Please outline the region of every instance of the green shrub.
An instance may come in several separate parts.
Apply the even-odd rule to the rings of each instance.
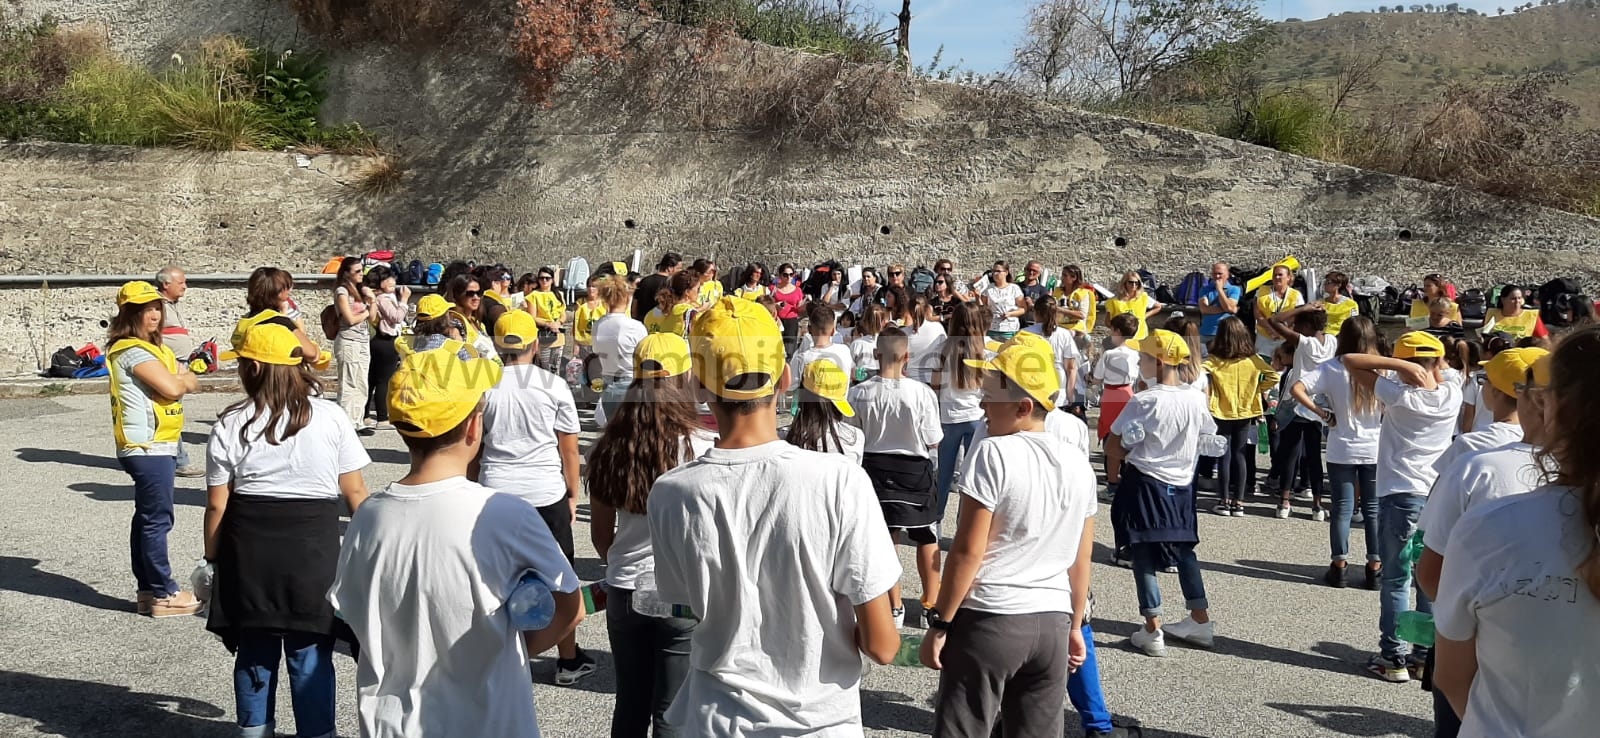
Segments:
[[[1319,148],[1321,136],[1328,124],[1328,116],[1324,105],[1312,96],[1298,91],[1290,90],[1266,96],[1249,106],[1223,130],[1221,134],[1246,142],[1300,155],[1314,155]]]
[[[51,122],[31,134],[36,137],[56,139],[74,143],[149,146],[167,144],[170,140],[156,110],[157,80],[148,72],[108,57],[93,58],[75,69],[50,106]]]

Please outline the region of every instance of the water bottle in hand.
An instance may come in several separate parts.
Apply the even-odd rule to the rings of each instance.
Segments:
[[[907,636],[902,638],[902,643],[891,663],[897,666],[922,666],[920,652],[923,639],[921,636]]]
[[[549,626],[555,614],[556,606],[551,590],[534,572],[530,571],[524,573],[507,599],[506,608],[514,628],[521,631],[534,631],[541,630]]]
[[[191,575],[191,589],[195,597],[202,602],[210,602],[215,575],[215,569],[213,564],[202,558],[196,562],[196,566]]]
[[[646,571],[637,577],[631,603],[632,609],[639,614],[651,617],[664,618],[673,616],[673,610],[671,603],[667,603],[662,600],[656,586],[653,571]]]

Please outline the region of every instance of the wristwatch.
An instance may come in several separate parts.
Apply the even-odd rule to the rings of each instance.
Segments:
[[[937,610],[928,609],[925,614],[929,630],[944,631],[948,631],[951,627],[951,623],[943,618]]]

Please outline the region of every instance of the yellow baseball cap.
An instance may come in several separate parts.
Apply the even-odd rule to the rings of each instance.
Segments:
[[[750,300],[732,296],[725,296],[693,320],[690,332],[692,369],[707,390],[724,399],[734,401],[756,400],[772,395],[784,371],[785,358],[780,325],[766,308]],[[762,379],[755,387],[740,378],[753,374]]]
[[[390,419],[403,435],[423,438],[438,437],[456,428],[477,408],[484,393],[498,383],[502,373],[500,363],[486,359],[461,360],[453,352],[427,351],[406,356],[391,379],[388,400]]]
[[[994,358],[987,360],[965,360],[965,364],[988,371],[997,371],[1026,392],[1029,396],[1048,410],[1055,410],[1055,397],[1062,389],[1054,353],[1047,340],[1033,333],[1020,332],[1000,347]]]
[[[634,363],[635,376],[639,378],[662,378],[678,376],[688,372],[691,366],[689,345],[683,337],[670,333],[656,333],[649,335],[638,343],[635,350]]]
[[[511,351],[523,351],[537,344],[538,340],[538,326],[533,316],[522,310],[506,310],[496,321],[494,329],[494,344],[501,349]]]
[[[116,303],[119,308],[126,304],[144,304],[162,299],[161,295],[153,285],[144,281],[131,281],[124,284],[117,294]]]
[[[621,276],[626,276],[630,271],[626,263],[619,261],[613,261],[611,263],[614,274]]]
[[[246,330],[237,353],[237,357],[270,364],[292,366],[301,364],[305,359],[301,342],[293,332],[281,325],[270,323],[259,323]]]
[[[1550,352],[1541,348],[1529,347],[1504,350],[1488,361],[1482,363],[1489,382],[1494,388],[1507,395],[1515,397],[1519,385],[1532,384],[1536,386],[1546,386],[1549,381],[1549,363],[1546,359]],[[1533,382],[1528,381],[1531,369],[1533,373]]]
[[[1394,345],[1393,351],[1394,357],[1400,359],[1423,358],[1437,358],[1445,356],[1445,349],[1441,340],[1434,335],[1421,331],[1412,331],[1402,335]]]
[[[807,364],[804,370],[801,383],[804,388],[831,402],[846,417],[855,417],[855,412],[847,400],[850,378],[835,362],[827,359],[818,359]]]
[[[1156,329],[1150,331],[1146,338],[1126,341],[1125,345],[1142,353],[1148,355],[1169,366],[1178,366],[1190,357],[1190,350],[1187,342],[1182,336],[1164,329]]]
[[[444,315],[456,306],[438,294],[431,294],[421,297],[417,304],[417,317],[424,320],[437,318]]]

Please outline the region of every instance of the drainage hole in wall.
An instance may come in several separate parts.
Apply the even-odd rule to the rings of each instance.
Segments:
[[[480,235],[480,226],[475,225],[470,228],[469,232],[471,236],[476,237]]]
[[[633,229],[637,227],[637,222],[633,219],[629,218],[624,220],[624,224],[625,228],[629,229]]]
[[[1114,237],[1113,243],[1115,247],[1120,248],[1126,247],[1128,242],[1126,238],[1121,236]]]
[[[1412,237],[1412,232],[1408,229],[1400,229],[1397,234],[1399,241],[1409,241]]]

